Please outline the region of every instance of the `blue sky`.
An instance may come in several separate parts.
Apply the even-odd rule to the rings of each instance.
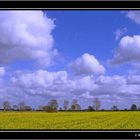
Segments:
[[[52,33],[53,33],[55,40],[55,44],[54,46],[63,54],[61,55],[65,57],[65,61],[66,65],[68,60],[69,61],[73,60],[79,56],[86,52],[93,54],[103,63],[106,65],[106,63],[107,59],[111,59],[113,55],[112,51],[113,51],[114,48],[118,47],[118,41],[115,40],[115,36],[114,32],[119,28],[123,28],[126,27],[129,29],[127,33],[124,34],[127,35],[131,35],[136,34],[138,33],[138,29],[139,27],[137,26],[131,21],[124,16],[121,12],[122,11],[109,11],[99,10],[79,11],[75,10],[77,11],[51,11],[47,12],[48,16],[55,19],[56,28],[55,29]],[[114,73],[119,74],[124,74],[125,69],[124,67],[117,69],[108,68],[108,71],[107,71],[109,75]],[[65,64],[62,64],[62,68],[64,67],[65,69]],[[60,67],[60,63],[58,67]]]
[[[140,96],[139,92],[140,88],[140,62],[139,64],[140,56],[140,13],[139,11],[89,10],[72,10],[68,11],[62,10],[52,10],[48,11],[21,11],[0,11],[0,78],[1,86],[0,95],[1,107],[4,100],[9,100],[13,104],[18,104],[18,102],[23,101],[34,107],[47,104],[50,99],[57,99],[60,105],[62,106],[64,98],[70,101],[76,97],[83,108],[92,105],[94,99],[97,97],[101,100],[102,104],[101,108],[109,108],[113,105],[116,105],[120,108],[129,108],[132,103],[135,103],[140,106],[139,100]]]

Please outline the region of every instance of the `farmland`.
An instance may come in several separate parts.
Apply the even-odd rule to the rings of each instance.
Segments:
[[[140,113],[139,111],[135,111],[119,112],[115,111],[113,112],[60,112],[56,113],[38,112],[0,112],[0,129],[140,129]]]

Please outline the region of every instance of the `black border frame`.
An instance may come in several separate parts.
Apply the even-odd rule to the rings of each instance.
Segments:
[[[59,131],[61,132],[55,131],[40,131],[36,132],[24,131],[25,132],[17,131],[11,131],[7,132],[1,132],[0,135],[0,139],[140,139],[140,132],[136,131],[137,132],[132,131],[128,132],[124,131],[120,132],[108,131],[104,131],[98,132],[100,131],[93,132],[85,131],[79,132],[81,131]]]
[[[132,9],[139,9],[140,7],[140,1],[138,0],[131,0],[133,1],[127,0],[129,1],[125,0],[86,0],[88,1],[81,0],[83,1],[77,0],[61,0],[63,1],[55,0],[36,0],[18,0],[14,1],[10,0],[3,0],[1,1],[0,2],[0,9],[14,9],[12,8],[21,9],[40,9],[44,8],[51,9],[63,9],[67,10],[72,9],[79,10],[79,9],[83,10],[84,9],[88,10],[89,9],[128,9],[129,11],[130,7]]]

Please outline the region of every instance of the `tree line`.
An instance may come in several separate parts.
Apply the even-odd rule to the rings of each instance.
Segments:
[[[50,100],[47,105],[43,106],[40,106],[36,109],[34,109],[30,106],[25,104],[25,102],[21,102],[17,105],[13,105],[13,107],[9,101],[4,101],[2,105],[3,106],[1,110],[0,108],[1,111],[44,111],[49,112],[66,111],[106,111],[108,110],[102,109],[100,109],[101,105],[101,100],[100,102],[99,98],[95,98],[92,105],[87,107],[86,109],[82,109],[77,99],[73,99],[71,103],[70,104],[68,100],[64,100],[63,105],[63,107],[59,107],[57,100],[55,99]],[[131,110],[140,110],[140,109],[136,104],[132,104],[130,108],[131,109],[123,109],[124,111]],[[113,105],[108,111],[120,111],[116,105]]]

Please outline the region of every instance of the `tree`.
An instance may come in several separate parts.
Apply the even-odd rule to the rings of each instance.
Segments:
[[[95,98],[94,102],[93,100],[93,108],[94,106],[96,111],[100,109],[101,103],[99,99],[98,98]]]
[[[76,105],[78,101],[75,99],[73,99],[71,105],[71,110],[75,111],[74,110],[76,109]]]
[[[54,112],[54,111],[51,107],[46,105],[47,106],[39,106],[39,110],[41,111]]]
[[[68,106],[69,102],[66,100],[64,100],[64,102],[63,106],[64,110],[68,110]]]
[[[11,106],[10,102],[6,101],[4,101],[3,104],[3,108],[6,112],[6,110],[10,110],[11,108]]]
[[[52,111],[57,111],[58,107],[58,105],[57,100],[54,99],[49,101],[48,105]]]
[[[24,109],[25,111],[25,105],[26,107],[25,102],[20,102],[19,105],[19,110],[23,111]]]
[[[72,100],[72,105],[76,105],[78,101],[75,99]]]
[[[94,111],[94,108],[92,106],[88,106],[88,109],[86,110],[90,111]]]
[[[55,110],[50,106],[45,106],[45,108],[44,109],[48,112],[56,112],[56,110]]]
[[[75,105],[71,105],[71,110],[75,110]]]
[[[39,108],[41,109],[40,110],[44,111],[48,111],[48,106],[43,106]]]
[[[117,106],[113,105],[115,106],[112,106],[111,110],[116,111],[118,110]]]
[[[137,106],[134,104],[132,104],[130,110],[137,110]]]
[[[79,104],[75,104],[75,110],[80,111],[81,110],[81,106]]]
[[[24,110],[25,109],[27,111],[31,111],[33,109],[29,106],[25,106]]]
[[[81,110],[81,106],[79,105],[77,100],[75,99],[73,99],[72,102],[71,106],[71,110],[75,111],[76,110]]]

